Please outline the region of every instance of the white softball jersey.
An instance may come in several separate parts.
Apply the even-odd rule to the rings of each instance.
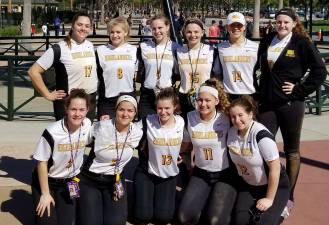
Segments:
[[[114,123],[114,119],[97,122],[94,126],[95,147],[94,148],[95,157],[92,162],[89,168],[89,171],[99,174],[109,175],[113,175],[117,172],[121,173],[125,165],[129,162],[133,155],[133,151],[138,145],[143,134],[143,132],[141,128],[132,123],[130,125],[129,131],[126,133],[119,133],[116,129]],[[123,154],[119,162],[119,170],[115,171],[116,160]],[[116,140],[116,134],[117,132],[117,143]],[[125,143],[126,136],[127,138]]]
[[[159,87],[163,88],[172,86],[172,80],[173,70],[178,71],[177,67],[177,63],[174,55],[174,51],[178,48],[178,44],[169,40],[167,44],[156,45],[156,43],[151,40],[150,41],[144,42],[140,44],[141,52],[141,56],[144,64],[145,70],[145,78],[143,86],[149,89],[154,89],[157,84],[157,69],[161,70],[160,71]]]
[[[251,94],[255,92],[253,74],[255,65],[257,61],[258,43],[246,39],[245,44],[239,47],[231,45],[229,41],[222,42],[218,45],[218,49],[222,72],[224,89],[226,93],[233,94]]]
[[[88,94],[93,93],[97,91],[98,81],[96,69],[96,62],[94,48],[93,44],[90,41],[86,40],[81,43],[78,43],[71,39],[71,48],[68,47],[65,41],[58,42],[61,50],[60,61],[59,65],[55,65],[58,69],[59,73],[56,73],[56,85],[62,89],[67,89],[68,93],[69,93],[71,89],[78,88],[84,89]],[[54,60],[54,52],[52,48],[50,48],[35,62],[39,65],[44,69],[47,70],[53,65]]]
[[[272,41],[268,49],[267,59],[268,61],[269,67],[272,68],[274,64],[277,60],[281,54],[283,50],[287,45],[289,43],[292,36],[292,33],[289,34],[281,40],[279,39],[275,36]],[[290,53],[294,55],[294,51],[293,51]],[[287,54],[289,54],[289,50],[288,49]]]
[[[182,117],[178,115],[174,115],[175,121],[175,125],[169,128],[161,126],[159,118],[157,114],[147,116],[146,120],[147,130],[148,152],[149,159],[148,160],[148,171],[149,173],[162,178],[167,178],[172,176],[176,176],[179,172],[179,169],[177,163],[177,159],[179,155],[181,144],[183,139],[184,125],[184,121]]]
[[[193,148],[195,155],[195,162],[196,166],[204,170],[211,172],[216,172],[221,171],[229,167],[227,152],[227,146],[226,142],[228,130],[229,130],[230,126],[229,118],[223,113],[217,112],[211,120],[207,122],[201,120],[199,112],[193,111],[187,114],[188,121],[187,132],[184,133],[184,142],[192,142]]]
[[[51,124],[46,128],[41,137],[38,143],[35,151],[33,155],[33,158],[39,161],[48,161],[48,176],[54,178],[70,178],[75,176],[80,173],[80,169],[82,165],[85,146],[91,142],[91,121],[87,118],[85,118],[80,128],[73,133],[69,134],[68,130],[64,123],[64,119],[55,122]]]
[[[187,45],[184,46],[177,49],[177,58],[181,80],[179,92],[184,94],[188,93],[192,86],[192,72],[194,76],[193,85],[196,90],[207,80],[211,77],[211,73],[218,75],[220,71],[218,58],[214,58],[214,48],[206,44],[201,44],[200,48],[192,49],[188,49]]]
[[[122,92],[134,92],[134,79],[135,73],[138,69],[137,56],[137,48],[130,44],[126,43],[121,46],[115,48],[110,44],[99,46],[96,51],[98,56],[99,62],[102,72],[100,75],[100,84],[105,86],[101,90],[105,93],[100,93],[100,95],[109,98],[118,96]]]
[[[240,137],[236,128],[232,127],[230,128],[227,142],[229,150],[229,153],[234,164],[235,164],[239,174],[248,184],[256,186],[263,185],[267,184],[268,181],[264,163],[274,160],[279,158],[279,153],[275,142],[271,133],[260,123],[254,121],[250,127],[245,137]],[[269,132],[264,137],[260,139],[258,143],[256,138],[258,133],[262,131]]]

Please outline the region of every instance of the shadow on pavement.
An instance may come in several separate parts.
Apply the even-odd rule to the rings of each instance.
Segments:
[[[0,159],[0,170],[8,174],[4,175],[0,175],[0,177],[8,178],[12,178],[16,180],[25,184],[30,185],[32,177],[32,172],[35,166],[35,161],[31,159],[17,159],[13,157],[7,156],[2,156]]]
[[[28,191],[21,189],[17,190],[13,190],[10,195],[11,199],[4,201],[1,205],[1,211],[3,212],[7,212],[13,215],[21,224],[26,225],[32,225],[33,223],[33,206],[31,194]]]

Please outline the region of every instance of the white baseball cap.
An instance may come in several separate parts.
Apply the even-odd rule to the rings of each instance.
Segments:
[[[234,12],[230,13],[227,17],[227,25],[230,25],[234,23],[239,23],[243,25],[247,24],[246,23],[246,22],[245,18],[243,14],[239,12]]]

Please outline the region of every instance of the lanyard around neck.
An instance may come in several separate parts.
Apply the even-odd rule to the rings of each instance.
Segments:
[[[123,153],[127,140],[128,137],[130,133],[130,126],[127,133],[123,144],[122,143],[122,147],[121,152],[119,157],[119,146],[117,134],[118,132],[116,128],[115,122],[114,121],[115,134],[116,150],[116,154],[117,156],[115,164],[114,172],[115,174],[119,174],[119,164],[122,158]]]
[[[169,41],[169,38],[166,42],[163,52],[161,56],[160,65],[158,63],[157,45],[155,41],[155,45],[156,59],[156,65],[157,69],[156,72],[157,80],[159,80],[161,76],[161,68],[163,59],[166,49],[167,45]]]
[[[196,74],[197,69],[200,55],[201,50],[203,46],[203,44],[200,44],[200,46],[198,52],[196,63],[195,69],[193,72],[193,65],[190,52],[191,49],[188,46],[188,53],[189,61],[191,68],[191,85],[193,88],[194,78]]]
[[[67,129],[68,131],[70,146],[70,160],[67,166],[68,170],[71,166],[73,167],[72,174],[75,170],[75,159],[76,159],[79,148],[80,142],[81,129],[81,125],[80,124],[79,131],[79,132],[77,144],[75,149],[75,153],[73,156],[74,144],[73,142],[72,144],[72,140],[71,135],[69,129],[68,123],[66,122]]]

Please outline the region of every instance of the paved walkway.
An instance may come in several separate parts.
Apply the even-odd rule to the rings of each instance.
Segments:
[[[53,119],[48,116],[18,116],[11,123],[0,118],[0,167],[0,224],[13,225],[32,225],[32,207],[30,186],[31,174],[35,163],[31,159],[35,146],[43,130]],[[299,178],[296,190],[296,205],[291,216],[282,224],[287,225],[323,225],[328,223],[329,219],[329,156],[328,152],[329,148],[329,111],[320,116],[312,115],[305,115],[302,133],[301,154],[302,152],[302,164]],[[41,98],[37,98],[23,108],[24,111],[45,112],[52,112],[52,107],[50,103]],[[23,101],[26,97],[32,95],[32,89],[27,87],[22,87],[17,91],[15,88],[15,102]],[[0,103],[5,99],[6,93],[0,81]],[[282,150],[282,138],[278,133],[277,140]]]
[[[34,166],[34,163],[31,158],[35,145],[41,133],[48,123],[52,122],[52,117],[40,116],[38,117],[25,118],[18,117],[15,121],[11,122],[0,119],[0,161],[0,197],[1,207],[0,218],[1,224],[8,224],[17,225],[21,224],[28,225],[32,224],[32,216],[31,218],[32,207],[30,187],[31,172]],[[299,178],[296,190],[296,205],[292,214],[284,223],[284,225],[319,225],[326,224],[329,219],[329,156],[328,152],[329,148],[329,112],[325,112],[322,116],[306,115],[303,126],[301,147],[302,157],[302,164]],[[45,108],[51,109],[50,105],[40,98],[41,104]],[[277,137],[278,142],[281,142],[280,133]]]

